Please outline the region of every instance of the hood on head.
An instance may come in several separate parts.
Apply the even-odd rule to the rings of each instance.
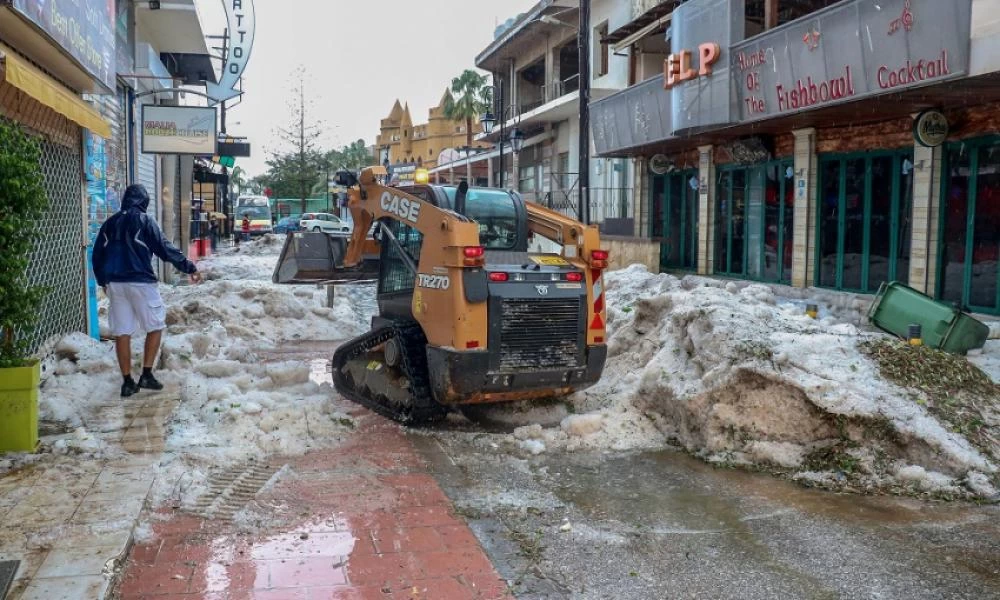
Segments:
[[[136,208],[144,212],[147,210],[150,200],[147,192],[144,186],[140,184],[134,184],[127,187],[123,195],[121,206],[121,211],[126,211],[132,208]]]

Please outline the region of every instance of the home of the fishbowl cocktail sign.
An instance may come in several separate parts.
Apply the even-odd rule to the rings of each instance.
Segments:
[[[792,23],[733,46],[730,53],[731,70],[737,92],[738,114],[741,121],[750,121],[907,89],[962,76],[968,69],[972,0],[879,0],[857,0],[818,12],[813,17]]]

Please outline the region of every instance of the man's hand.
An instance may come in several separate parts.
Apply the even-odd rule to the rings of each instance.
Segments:
[[[203,280],[202,276],[200,272],[196,272],[189,275],[189,279],[190,283],[194,284],[198,284]]]

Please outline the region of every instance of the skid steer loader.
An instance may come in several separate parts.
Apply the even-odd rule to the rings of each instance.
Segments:
[[[337,173],[337,183],[349,187],[349,208],[355,224],[350,239],[309,232],[289,234],[272,277],[275,283],[341,283],[377,280],[378,315],[373,317],[370,331],[341,345],[331,360],[335,387],[343,396],[403,423],[416,424],[441,419],[450,409],[466,405],[558,397],[590,386],[599,379],[606,359],[604,298],[601,273],[608,265],[608,252],[600,248],[598,230],[500,189],[423,185],[403,189],[384,186],[385,168],[367,167],[357,176],[348,172]],[[548,252],[537,251],[540,245],[548,245]]]

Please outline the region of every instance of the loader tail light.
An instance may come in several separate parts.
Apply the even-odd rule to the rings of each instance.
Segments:
[[[472,247],[464,247],[463,249],[464,261],[463,262],[464,266],[473,267],[479,267],[485,265],[484,252],[484,248],[481,246],[476,246]]]
[[[491,282],[504,282],[508,281],[509,277],[508,273],[504,272],[492,272],[487,276]]]
[[[607,262],[609,258],[609,251],[605,250],[593,250],[591,253],[591,259],[590,266],[595,269],[602,269],[607,268]]]
[[[570,272],[566,274],[566,280],[570,282],[581,282],[583,279],[583,274],[579,272]]]

